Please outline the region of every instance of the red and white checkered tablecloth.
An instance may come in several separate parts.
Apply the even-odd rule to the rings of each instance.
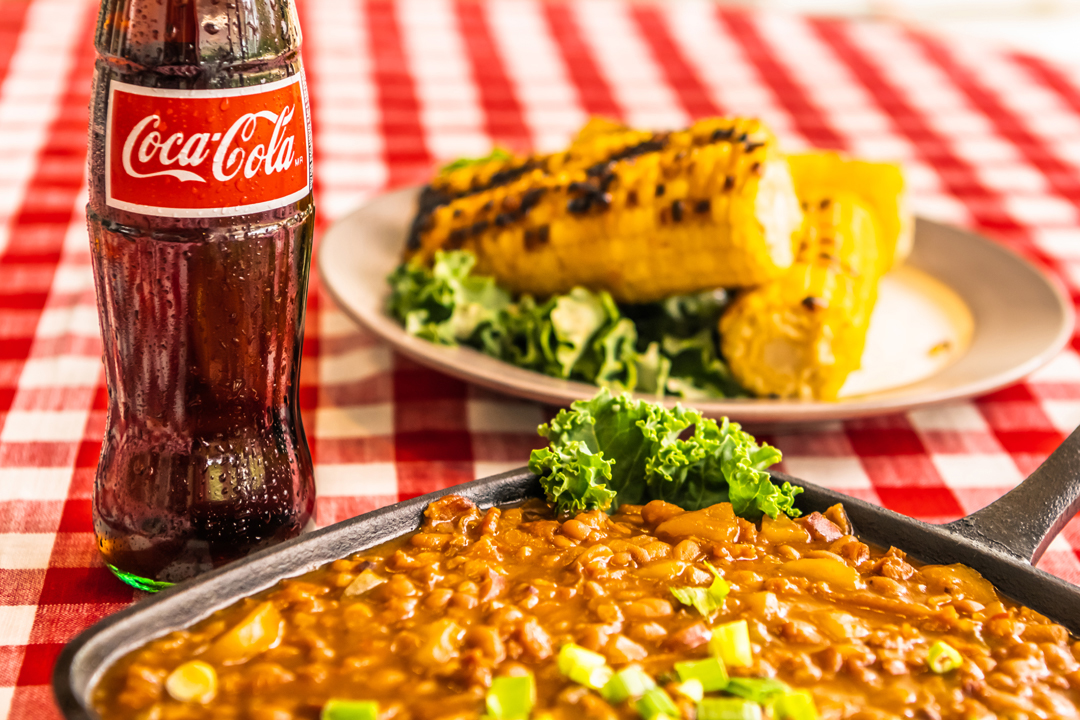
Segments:
[[[436,160],[483,153],[494,143],[521,150],[558,148],[589,114],[615,116],[639,126],[670,127],[719,112],[759,115],[792,147],[812,145],[907,161],[917,209],[925,215],[979,229],[1046,267],[1080,299],[1080,73],[1037,59],[920,35],[898,26],[729,11],[700,0],[651,5],[589,0],[562,3],[531,0],[303,0],[299,7],[314,119],[317,197],[322,227],[385,188],[420,181]],[[48,683],[54,660],[64,642],[96,620],[138,599],[101,565],[91,532],[90,493],[105,422],[106,400],[84,214],[86,112],[94,53],[91,41],[97,6],[88,0],[0,0],[0,720],[56,717]],[[483,391],[406,361],[349,322],[312,278],[301,397],[319,490],[318,519],[324,525],[408,497],[523,464],[538,441],[534,429],[553,409]],[[787,472],[912,515],[941,522],[974,511],[1018,483],[1080,422],[1080,344],[1078,340],[1026,382],[972,401],[869,420],[830,423],[763,436],[784,450]],[[1080,522],[1071,523],[1039,566],[1080,583]]]

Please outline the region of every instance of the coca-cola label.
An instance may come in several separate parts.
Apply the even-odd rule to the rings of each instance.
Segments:
[[[113,81],[110,88],[106,138],[106,202],[111,207],[148,215],[184,218],[250,214],[288,205],[307,195],[311,186],[309,123],[305,88],[301,73],[282,81],[243,88],[208,90],[178,90],[140,87]]]

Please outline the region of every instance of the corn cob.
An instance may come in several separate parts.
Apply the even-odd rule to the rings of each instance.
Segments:
[[[806,399],[835,400],[848,374],[859,367],[881,269],[881,232],[874,208],[852,192],[824,191],[803,194],[804,221],[797,238],[795,264],[780,278],[739,295],[720,320],[721,349],[736,380],[757,396]]]
[[[914,237],[913,218],[907,206],[903,172],[900,164],[854,160],[832,151],[811,151],[787,156],[797,194],[801,198],[808,194],[831,190],[847,190],[858,194],[875,212],[881,231],[881,260],[884,264],[882,274],[889,268],[899,264],[910,254]]]
[[[737,287],[760,284],[780,275],[792,262],[791,237],[801,218],[787,166],[771,134],[755,119],[706,119],[683,131],[660,133],[634,130],[597,120],[587,125],[565,152],[481,163],[438,175],[422,194],[405,255],[430,262],[436,250],[467,249],[477,254],[477,272],[494,276],[503,288],[544,297],[580,286],[607,291],[621,302],[647,302],[717,287]]]

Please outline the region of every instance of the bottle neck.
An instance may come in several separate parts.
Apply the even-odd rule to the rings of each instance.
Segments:
[[[134,72],[142,69],[189,78],[199,74],[195,67],[206,66],[216,69],[214,75],[228,75],[230,67],[273,62],[285,56],[296,56],[301,43],[301,34],[292,0],[130,0],[104,0],[99,17],[95,45],[102,59],[126,65]]]

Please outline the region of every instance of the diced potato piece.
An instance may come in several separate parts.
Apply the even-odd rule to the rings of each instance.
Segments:
[[[631,662],[644,660],[648,655],[648,651],[643,647],[629,638],[621,634],[617,634],[609,643],[605,651],[609,662],[613,665],[624,665]]]
[[[744,600],[744,606],[752,612],[755,617],[759,617],[768,620],[772,620],[786,617],[787,611],[787,606],[780,604],[775,594],[771,592],[760,591],[748,594]]]
[[[920,569],[921,576],[926,579],[933,590],[956,595],[961,592],[964,597],[986,605],[996,602],[998,598],[995,590],[991,584],[972,568],[959,564],[939,565],[926,566]]]
[[[859,578],[858,572],[846,564],[833,560],[821,558],[804,558],[786,562],[781,565],[781,573],[801,576],[812,580],[826,582],[836,589],[852,591],[856,590]]]
[[[277,645],[283,632],[283,622],[279,611],[270,601],[262,603],[252,610],[239,624],[228,630],[214,641],[207,653],[207,659],[226,665],[240,664]]]
[[[814,613],[814,623],[835,641],[841,641],[861,638],[867,636],[870,632],[864,621],[848,613],[831,610],[824,610]]]
[[[192,702],[203,704],[210,702],[216,696],[217,686],[217,674],[213,667],[207,663],[200,660],[193,660],[182,664],[172,671],[166,680],[165,687],[171,697],[180,702]]]
[[[660,500],[653,500],[641,508],[641,516],[643,521],[650,526],[655,527],[677,515],[683,514],[687,511],[677,505]]]
[[[734,542],[738,535],[738,528],[737,520],[730,503],[720,503],[700,510],[679,514],[661,523],[656,529],[657,535],[663,539],[680,539],[688,537],[694,537],[716,542]]]
[[[676,560],[667,560],[653,563],[635,571],[635,575],[641,578],[656,579],[667,579],[673,581],[685,570],[688,564],[684,562]]]
[[[770,543],[782,544],[805,543],[809,542],[810,536],[807,530],[781,512],[775,519],[767,515],[763,516],[761,534]]]
[[[343,593],[347,597],[357,597],[387,582],[387,579],[378,575],[370,570],[364,570],[347,586]]]

